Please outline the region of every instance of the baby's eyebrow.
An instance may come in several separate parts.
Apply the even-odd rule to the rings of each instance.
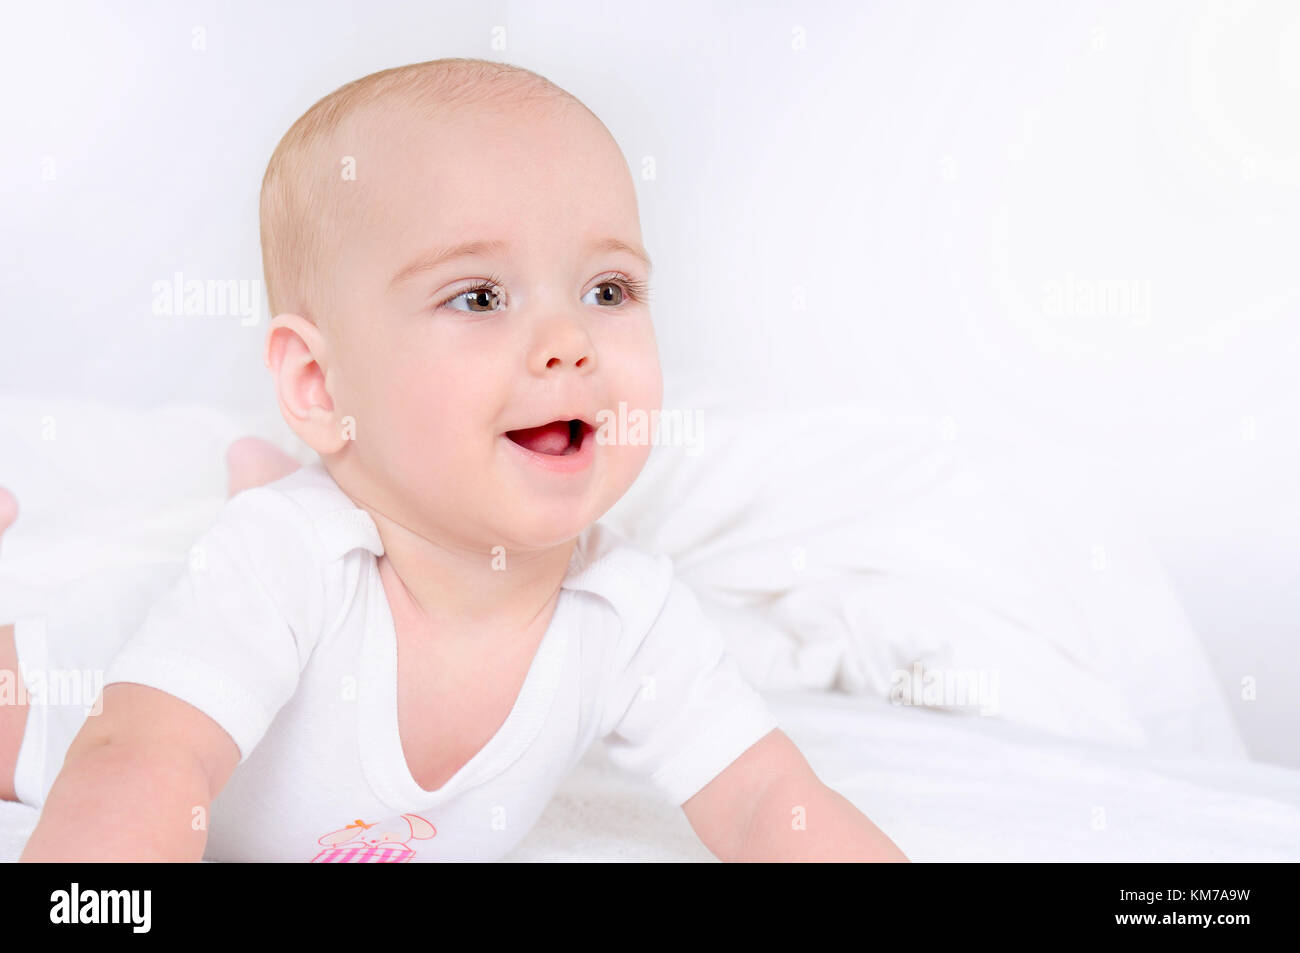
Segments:
[[[390,281],[389,290],[419,274],[429,271],[457,258],[505,253],[509,245],[501,240],[475,240],[450,246],[439,247],[422,254],[399,271]],[[592,251],[623,251],[639,259],[650,273],[654,269],[648,253],[640,245],[632,244],[612,237],[596,240],[589,246]]]
[[[639,259],[645,266],[648,273],[653,271],[653,265],[647,252],[639,245],[631,244],[615,238],[605,238],[593,242],[590,247],[594,251],[623,251]]]
[[[422,254],[398,272],[390,282],[389,288],[391,289],[417,275],[434,269],[446,262],[458,258],[503,253],[507,247],[507,243],[500,240],[476,240],[451,246],[435,248]]]

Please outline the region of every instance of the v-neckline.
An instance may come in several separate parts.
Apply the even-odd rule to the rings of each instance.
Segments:
[[[438,805],[479,782],[494,777],[515,761],[534,742],[554,699],[559,682],[568,633],[569,588],[562,588],[546,629],[538,645],[514,704],[498,731],[436,791],[426,790],[414,779],[401,744],[397,705],[397,632],[376,557],[367,561],[366,623],[361,662],[362,675],[358,711],[360,758],[366,777],[377,797],[399,814]]]

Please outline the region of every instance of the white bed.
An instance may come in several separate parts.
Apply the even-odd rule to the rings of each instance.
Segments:
[[[1161,758],[1062,740],[998,721],[892,706],[883,700],[817,691],[767,695],[782,726],[803,751],[821,778],[864,810],[914,861],[1300,861],[1300,772],[1257,763],[1190,758]],[[563,786],[536,826],[506,861],[713,861],[712,855],[698,842],[681,811],[657,799],[644,785],[610,765],[597,744]],[[36,809],[0,801],[0,861],[16,860],[37,819]]]
[[[1141,542],[1058,480],[1047,494],[1025,455],[978,474],[916,423],[849,406],[775,416],[717,411],[695,394],[704,424],[699,451],[658,446],[638,485],[605,519],[644,545],[669,554],[719,624],[743,669],[823,780],[857,804],[915,860],[1300,861],[1300,772],[1248,760],[1227,697],[1159,567]],[[190,544],[218,512],[224,497],[223,448],[236,436],[254,431],[298,452],[275,419],[235,420],[213,410],[182,407],[144,414],[76,402],[1,398],[0,481],[16,493],[23,511],[0,549],[0,622],[32,613],[65,582],[109,565],[184,558]],[[658,801],[652,788],[614,770],[596,745],[509,860],[711,860],[679,811]],[[894,674],[917,664],[931,672],[978,671],[997,674],[996,715],[981,715],[942,699],[927,707],[890,702]],[[37,819],[34,808],[0,802],[0,860],[16,860]],[[799,452],[772,452],[771,433],[802,433]]]
[[[800,747],[821,779],[851,800],[916,861],[1300,861],[1300,772],[1259,763],[1199,758],[1158,757],[1059,739],[1001,721],[891,705],[880,699],[820,691],[766,694],[783,728]],[[507,859],[515,861],[631,860],[640,861],[713,860],[712,855],[698,842],[680,810],[655,801],[637,781],[611,767],[598,746],[589,753],[531,833]]]

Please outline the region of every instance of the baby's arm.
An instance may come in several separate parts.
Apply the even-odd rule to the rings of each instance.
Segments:
[[[88,718],[72,743],[44,804],[40,819],[19,860],[24,861],[200,861],[205,850],[209,806],[239,764],[240,751],[230,734],[199,709],[163,690],[131,682],[113,682],[104,687],[102,713]],[[288,475],[300,466],[293,458],[258,438],[248,437],[233,442],[226,454],[230,497]],[[4,514],[4,493],[0,490],[0,520]]]
[[[206,846],[209,806],[239,763],[239,749],[231,737],[212,718],[168,693],[140,684],[120,682],[104,686],[102,713],[88,718],[69,748],[61,770],[51,788],[38,823],[19,861],[199,861]]]
[[[650,566],[633,564],[628,571],[648,581],[644,587],[656,593],[667,579],[666,596],[649,628],[632,627],[612,663],[616,674],[604,700],[600,732],[614,765],[649,777],[662,794],[681,807],[698,837],[721,860],[803,860],[907,861],[899,849],[845,798],[822,783],[791,739],[782,732],[763,697],[746,682],[735,659],[728,654],[723,634],[688,586],[673,576],[670,557],[658,555]]]
[[[759,740],[681,807],[703,844],[723,861],[908,861],[899,848],[847,799],[822,783],[792,741],[777,728]]]

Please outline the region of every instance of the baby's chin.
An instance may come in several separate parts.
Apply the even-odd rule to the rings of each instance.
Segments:
[[[409,524],[431,527],[430,539],[440,534],[481,552],[542,552],[571,542],[594,524],[625,495],[644,462],[649,448],[589,445],[590,461],[572,470],[554,470],[536,462],[521,449],[507,444],[504,435],[487,463],[476,457],[413,460],[407,455],[387,469],[392,496],[408,501],[394,509],[409,514]],[[426,474],[476,473],[474,478],[428,481],[422,476]]]
[[[608,507],[601,507],[599,513],[590,501],[558,501],[541,502],[516,499],[502,505],[499,512],[506,522],[500,529],[501,539],[494,544],[503,546],[506,552],[513,551],[539,552],[566,544],[580,535],[591,526]]]

